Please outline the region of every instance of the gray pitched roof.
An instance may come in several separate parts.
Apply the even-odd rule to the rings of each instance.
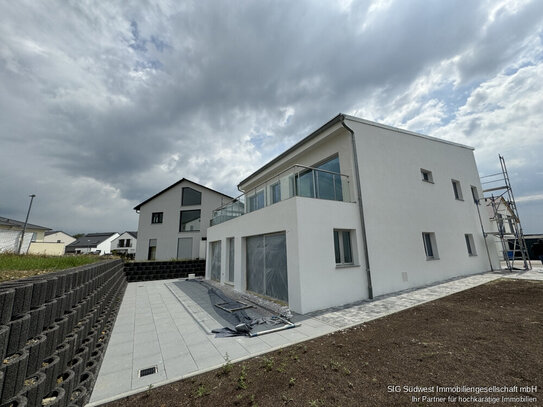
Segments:
[[[139,210],[143,205],[169,190],[180,184],[181,182],[186,181],[195,185],[199,187],[204,188],[208,190],[216,193],[230,199],[235,199],[232,197],[227,195],[197,183],[192,181],[185,178],[180,179],[180,180],[164,189],[146,200],[134,207],[134,210]]]
[[[61,231],[56,231],[50,230],[45,232],[45,236],[47,236],[57,233],[63,233],[69,236],[73,237],[73,236],[65,232]]]
[[[78,239],[72,243],[65,247],[94,247],[101,243],[113,235],[118,232],[108,232],[106,233],[90,233],[82,236]]]
[[[0,225],[13,227],[15,229],[22,229],[24,226],[24,222],[19,221],[3,217],[0,217]],[[27,224],[27,229],[48,230],[52,230],[49,228],[45,227],[28,223]]]

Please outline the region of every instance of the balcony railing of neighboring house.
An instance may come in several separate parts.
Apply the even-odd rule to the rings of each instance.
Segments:
[[[295,196],[339,201],[350,202],[350,192],[349,177],[346,175],[321,169],[296,164],[254,188],[213,211],[212,218],[210,222],[211,226],[219,224],[229,220],[271,205]]]

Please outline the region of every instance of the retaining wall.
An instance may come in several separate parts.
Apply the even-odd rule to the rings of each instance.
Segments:
[[[125,263],[125,272],[128,282],[143,281],[179,278],[187,278],[189,274],[194,274],[197,276],[205,276],[205,260],[189,260],[187,261],[160,261],[138,262],[129,262]]]
[[[123,264],[121,260],[110,260],[93,264],[19,280],[0,283],[0,406],[42,406],[42,399],[49,399],[49,406],[69,407],[82,406],[89,401],[94,384],[126,286]]]

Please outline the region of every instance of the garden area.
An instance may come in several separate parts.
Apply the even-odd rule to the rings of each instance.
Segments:
[[[222,368],[159,387],[110,403],[107,407],[152,406],[306,406],[483,406],[487,405],[510,406],[534,406],[543,405],[543,281],[502,279],[363,324],[237,363],[226,360]]]
[[[5,281],[28,277],[84,265],[104,260],[104,256],[89,255],[55,256],[31,255],[27,254],[21,255],[10,253],[0,253],[0,281]]]

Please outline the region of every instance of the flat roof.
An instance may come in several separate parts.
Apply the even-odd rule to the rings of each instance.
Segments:
[[[410,135],[459,147],[474,150],[474,148],[469,146],[458,143],[445,140],[398,128],[375,122],[363,119],[353,116],[340,113],[334,117],[316,130],[261,167],[244,179],[238,184],[238,188],[245,183],[251,178],[259,174],[273,165],[296,149],[314,138],[327,129],[336,124],[341,123],[345,120],[348,120],[360,123],[393,131]]]

